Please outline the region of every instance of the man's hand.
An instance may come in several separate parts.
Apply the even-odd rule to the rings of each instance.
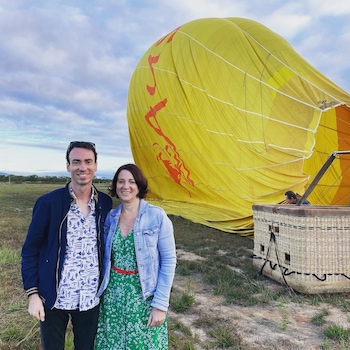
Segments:
[[[45,315],[43,303],[40,297],[39,298],[39,294],[33,294],[29,296],[29,300],[28,311],[30,315],[34,317],[40,321],[44,322],[45,320]]]
[[[164,323],[166,314],[166,312],[153,307],[150,314],[148,321],[147,326],[153,327],[160,326]]]

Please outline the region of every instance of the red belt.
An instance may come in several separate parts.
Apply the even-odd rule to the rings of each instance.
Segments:
[[[129,271],[121,269],[118,268],[112,265],[111,264],[111,268],[118,272],[118,273],[123,274],[137,274],[138,272],[138,270]]]

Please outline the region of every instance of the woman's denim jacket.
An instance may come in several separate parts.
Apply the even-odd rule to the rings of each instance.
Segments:
[[[145,301],[148,297],[153,296],[151,306],[167,312],[169,304],[169,298],[175,272],[176,262],[176,253],[174,236],[172,223],[162,208],[152,205],[141,199],[138,215],[134,223],[133,231],[137,263],[142,291],[142,297]],[[102,265],[107,267],[103,274],[103,280],[97,296],[101,296],[103,292],[106,288],[110,277],[111,257],[111,253],[113,237],[117,227],[122,205],[110,211],[106,219],[105,226],[105,234],[106,250],[104,256],[105,261]]]

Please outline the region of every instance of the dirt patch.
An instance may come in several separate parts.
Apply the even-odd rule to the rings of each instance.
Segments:
[[[193,261],[200,260],[204,260],[204,258],[197,255],[193,253],[184,251],[185,250],[177,249],[176,254],[177,254],[177,258],[182,260]]]
[[[327,323],[335,324],[346,329],[350,329],[349,314],[337,308],[322,304],[316,306],[294,303],[279,303],[275,306],[268,305],[264,308],[260,305],[250,307],[235,305],[226,305],[224,297],[215,295],[208,285],[204,285],[200,276],[190,275],[192,277],[175,275],[174,287],[181,290],[188,288],[189,278],[191,282],[191,288],[195,293],[195,304],[188,312],[181,314],[169,311],[169,317],[177,319],[192,330],[192,335],[197,337],[201,345],[213,341],[205,327],[199,327],[196,323],[199,318],[213,317],[235,331],[239,335],[244,346],[241,350],[251,349],[302,350],[345,349],[328,341],[328,348],[324,347],[325,342],[324,327],[312,324],[312,317],[323,309],[327,308],[330,315],[325,317]],[[178,258],[184,260],[202,260],[203,258],[191,253],[183,251],[178,251]],[[279,286],[277,282],[266,280],[272,290]],[[198,349],[203,348],[196,344]]]

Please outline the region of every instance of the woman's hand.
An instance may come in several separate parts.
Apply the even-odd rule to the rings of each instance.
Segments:
[[[153,307],[150,314],[148,321],[147,326],[153,327],[160,326],[164,323],[166,315],[166,312]]]

